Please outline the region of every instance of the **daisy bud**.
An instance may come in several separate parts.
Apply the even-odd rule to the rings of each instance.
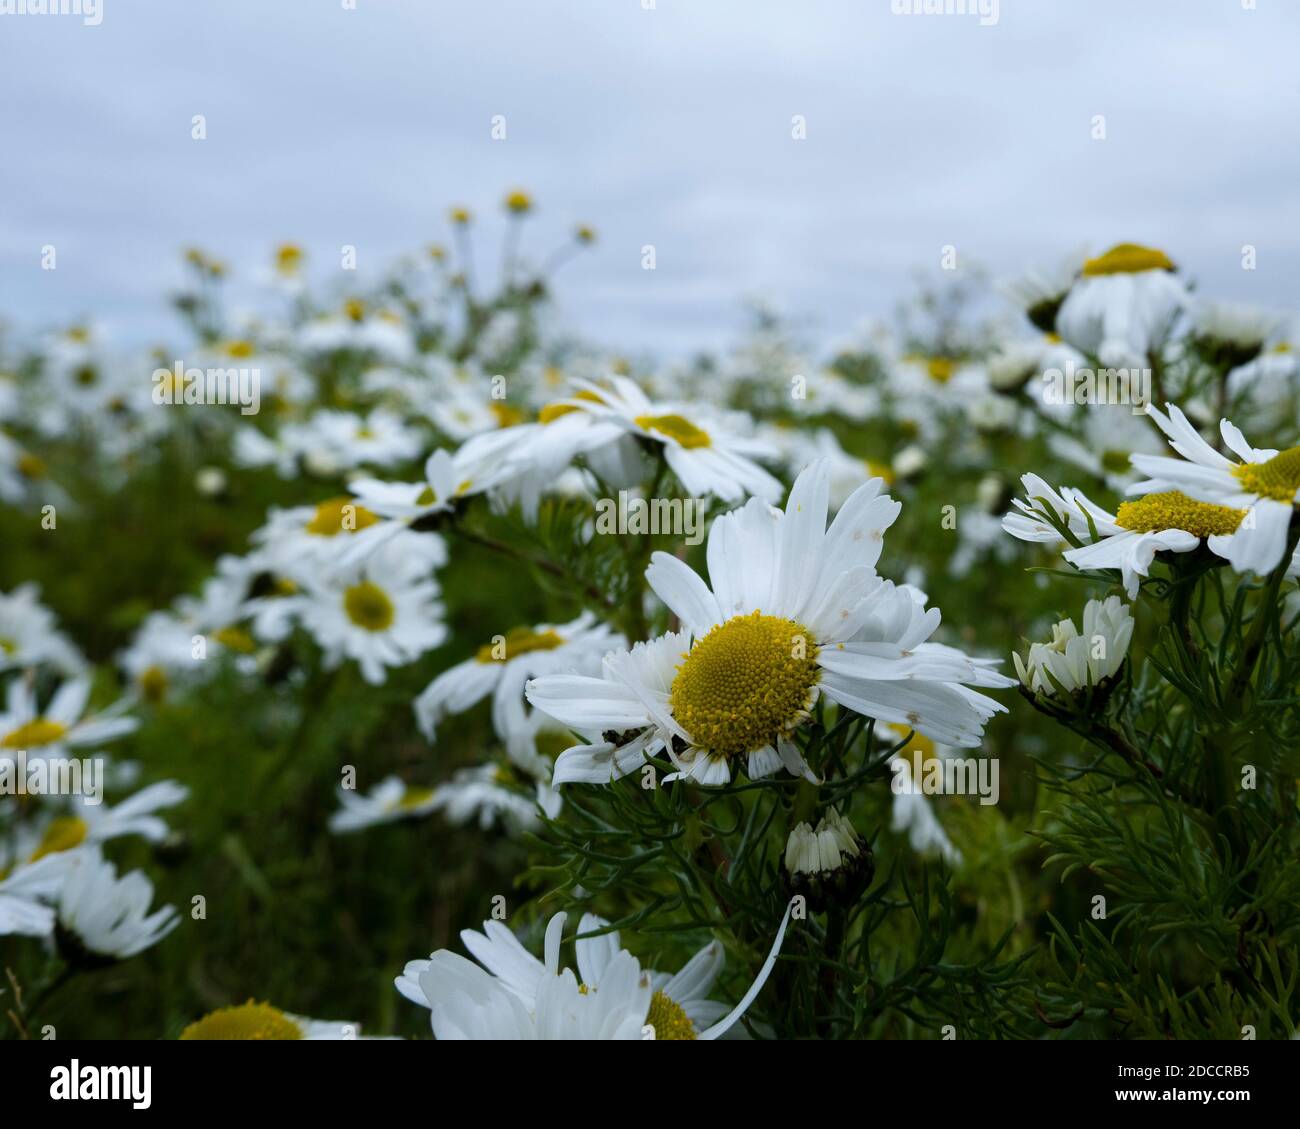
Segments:
[[[928,457],[921,447],[914,444],[906,447],[899,451],[893,461],[893,470],[897,479],[903,480],[915,477],[924,471],[928,464]]]
[[[1018,654],[1012,655],[1021,683],[1035,693],[1050,697],[1086,693],[1098,688],[1108,693],[1125,659],[1134,627],[1133,616],[1117,595],[1102,601],[1092,600],[1085,606],[1082,634],[1068,618],[1054,625],[1051,643],[1033,643],[1025,660]]]
[[[219,497],[225,493],[228,485],[228,479],[226,474],[220,467],[208,466],[200,469],[197,473],[195,479],[195,488],[201,496],[211,498]]]

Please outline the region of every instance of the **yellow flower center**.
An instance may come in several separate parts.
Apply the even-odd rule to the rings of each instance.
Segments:
[[[28,749],[48,745],[58,741],[67,731],[67,727],[61,724],[39,716],[16,729],[0,740],[0,747],[19,749]]]
[[[508,210],[515,214],[523,214],[532,209],[532,198],[527,192],[520,190],[511,192],[506,198],[505,203]]]
[[[297,1040],[303,1037],[302,1027],[271,1005],[250,1000],[244,1004],[216,1010],[186,1027],[178,1037],[182,1040]]]
[[[277,249],[276,256],[277,269],[283,274],[290,275],[296,273],[301,263],[303,256],[302,248],[295,244],[287,243],[282,245]]]
[[[564,645],[565,639],[553,630],[538,633],[527,627],[517,627],[508,631],[501,641],[480,646],[476,653],[476,658],[479,663],[503,662],[516,658],[525,653],[552,650]]]
[[[429,788],[408,788],[396,805],[397,810],[408,810],[417,808],[428,801],[433,795],[433,790]]]
[[[818,677],[817,648],[807,630],[795,621],[754,612],[713,627],[686,655],[671,685],[670,701],[674,716],[698,747],[724,756],[738,756],[771,744],[805,720]]]
[[[548,424],[563,416],[581,410],[575,404],[562,402],[549,403],[539,411],[538,421],[543,424]],[[596,403],[600,403],[600,398],[595,394],[586,390],[581,390],[570,399]]]
[[[863,461],[870,476],[880,478],[888,485],[892,485],[894,481],[894,476],[892,468],[889,464],[875,460],[868,459]]]
[[[655,991],[646,1018],[646,1024],[653,1026],[656,1040],[697,1040],[697,1033],[693,1023],[688,1017],[681,1006],[661,991]]]
[[[1132,243],[1121,243],[1112,248],[1103,255],[1086,261],[1081,272],[1086,276],[1097,276],[1158,270],[1174,271],[1175,266],[1166,254],[1159,250]]]
[[[80,845],[85,840],[88,830],[87,824],[79,817],[56,817],[47,826],[37,847],[28,861],[33,863],[48,855],[70,850]]]
[[[1257,464],[1245,464],[1233,469],[1245,490],[1267,498],[1288,503],[1294,501],[1296,493],[1300,486],[1300,447],[1293,447],[1282,452],[1265,462]]]
[[[394,621],[395,611],[393,603],[382,588],[370,581],[364,581],[347,589],[344,594],[344,608],[352,623],[368,631],[381,632],[389,628]]]
[[[682,447],[688,449],[711,447],[711,438],[707,432],[697,427],[680,414],[671,413],[663,415],[645,415],[636,417],[635,422],[637,426],[647,431],[657,432],[674,440]]]
[[[20,475],[30,480],[44,479],[47,474],[46,464],[37,456],[25,452],[19,456],[16,462],[16,468]]]
[[[252,636],[245,630],[234,625],[230,625],[214,633],[214,640],[228,649],[239,653],[248,654],[253,653],[256,649],[256,643]]]
[[[950,358],[938,357],[932,357],[927,360],[926,365],[927,374],[931,380],[942,385],[948,383],[956,372],[957,366],[956,362]]]
[[[0,637],[0,651],[7,655],[13,655],[17,650],[17,642],[11,638],[5,637]]]
[[[168,686],[168,679],[164,670],[156,665],[152,665],[142,672],[139,678],[140,689],[145,699],[150,702],[155,703],[162,701],[166,694]]]
[[[354,322],[358,323],[364,320],[366,309],[364,302],[358,299],[353,298],[348,300],[344,303],[343,310],[345,316]]]
[[[1151,494],[1136,500],[1123,502],[1119,507],[1115,523],[1125,529],[1143,533],[1158,532],[1172,529],[1185,531],[1200,537],[1233,534],[1246,514],[1244,510],[1196,501],[1177,491]]]
[[[226,343],[224,348],[227,356],[238,359],[251,357],[255,351],[254,345],[249,340],[236,340]]]
[[[340,496],[318,504],[314,515],[305,527],[307,532],[318,536],[333,537],[342,532],[356,532],[377,523],[380,518],[347,496]]]
[[[490,405],[490,409],[497,422],[497,426],[501,428],[510,427],[524,422],[525,416],[522,410],[507,403],[494,400]]]

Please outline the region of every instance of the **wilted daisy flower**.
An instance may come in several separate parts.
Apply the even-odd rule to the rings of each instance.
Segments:
[[[135,955],[159,942],[179,924],[180,918],[174,907],[167,906],[150,913],[149,908],[153,898],[153,885],[143,872],[134,871],[119,880],[112,864],[103,858],[97,846],[91,846],[75,852],[75,865],[70,866],[59,895],[57,933],[61,949],[71,956],[83,953],[94,959],[123,960]]]
[[[434,789],[410,786],[394,775],[385,778],[368,793],[358,793],[355,789],[339,788],[337,793],[342,808],[329,817],[328,828],[337,835],[427,814],[434,809]]]
[[[1056,321],[1057,331],[1070,345],[1112,367],[1140,367],[1146,365],[1153,350],[1163,343],[1190,296],[1176,274],[1174,264],[1163,252],[1136,244],[1118,244],[1102,256],[1087,260],[1059,311]]]
[[[0,593],[0,671],[46,663],[65,673],[75,674],[84,668],[85,663],[73,644],[58,630],[55,616],[39,602],[39,586],[28,582],[7,593]]]
[[[0,715],[0,757],[11,750],[24,750],[31,756],[54,758],[64,755],[65,750],[102,744],[134,731],[139,723],[135,718],[120,716],[127,704],[123,701],[101,714],[85,715],[91,684],[89,677],[77,677],[63,682],[43,708],[39,705],[34,687],[27,678],[15,678],[7,686],[5,710]]]
[[[798,823],[788,836],[784,858],[790,893],[807,896],[811,908],[818,912],[828,904],[851,904],[870,883],[874,868],[871,850],[844,814],[832,808],[813,826],[806,822]]]
[[[1224,418],[1219,424],[1224,443],[1241,460],[1235,463],[1209,445],[1176,405],[1167,404],[1168,417],[1150,404],[1147,409],[1182,459],[1159,456],[1133,455],[1133,465],[1150,478],[1129,488],[1134,494],[1161,494],[1176,490],[1203,502],[1245,513],[1233,532],[1220,532],[1211,547],[1239,572],[1270,573],[1284,558],[1294,507],[1300,499],[1300,445],[1283,451],[1252,448],[1238,428]]]
[[[1122,503],[1114,515],[1095,504],[1081,491],[1063,487],[1059,494],[1033,473],[1021,477],[1028,501],[1012,500],[1017,511],[1004,516],[1002,529],[1021,540],[1051,544],[1067,544],[1055,525],[1045,516],[1050,514],[1084,545],[1066,550],[1062,556],[1078,569],[1119,569],[1128,598],[1135,599],[1142,579],[1148,576],[1157,552],[1188,553],[1204,542],[1216,553],[1226,557],[1247,511],[1198,501],[1176,491],[1156,493]]]
[[[399,544],[391,540],[360,564],[340,570],[323,571],[304,582],[302,597],[289,597],[294,603],[293,611],[323,651],[326,667],[335,667],[346,658],[356,660],[366,681],[376,686],[386,682],[386,668],[406,665],[443,642],[447,635],[437,583],[428,576],[421,564],[398,552]]]
[[[874,574],[886,531],[901,511],[874,479],[851,495],[827,530],[828,468],[819,460],[798,476],[783,514],[754,498],[741,509],[718,518],[711,528],[707,553],[712,590],[683,561],[657,552],[647,572],[648,583],[681,621],[684,630],[606,657],[601,678],[560,674],[529,683],[528,700],[580,734],[601,735],[602,741],[566,751],[556,764],[555,781],[608,782],[633,770],[645,754],[664,750],[682,775],[713,786],[731,780],[733,761],[755,779],[784,769],[814,779],[793,737],[820,695],[864,715],[908,725],[957,745],[978,745],[987,717],[1006,708],[963,684],[1004,687],[1012,682],[955,649],[926,642],[941,623],[938,609],[925,610],[910,594]]]
[[[554,672],[593,673],[599,670],[601,659],[608,651],[626,646],[624,638],[596,620],[593,614],[585,611],[576,620],[560,625],[545,624],[515,627],[481,645],[473,657],[448,669],[431,682],[415,701],[415,713],[422,732],[432,741],[437,724],[445,715],[464,712],[491,693],[493,725],[502,741],[523,730],[526,719],[524,684],[531,678]]]
[[[1061,692],[1070,693],[1096,687],[1116,674],[1124,662],[1134,628],[1134,622],[1128,607],[1115,595],[1102,600],[1091,600],[1085,605],[1082,634],[1069,618],[1054,625],[1052,641],[1048,643],[1033,643],[1025,660],[1017,653],[1012,653],[1019,680],[1033,692],[1053,696]]]
[[[625,431],[661,448],[668,465],[690,496],[716,496],[731,502],[750,495],[775,502],[784,490],[779,481],[752,460],[774,457],[775,453],[762,442],[741,437],[721,421],[685,406],[654,402],[630,379],[614,376],[610,378],[612,389],[585,382],[581,385],[589,398],[568,400],[569,405],[593,415],[597,420],[615,423]]]
[[[188,1041],[220,1040],[229,1041],[345,1040],[360,1038],[360,1023],[316,1020],[282,1011],[266,1003],[260,1003],[250,999],[244,1004],[218,1009],[185,1027],[177,1038]]]
[[[750,990],[731,1011],[706,998],[723,965],[723,954],[716,942],[705,947],[675,976],[641,970],[638,960],[620,946],[617,933],[579,939],[576,946],[581,982],[569,968],[559,968],[559,953],[566,914],[558,913],[547,922],[543,962],[532,956],[501,922],[485,922],[482,934],[466,929],[460,937],[479,965],[443,949],[426,960],[409,962],[395,985],[408,1000],[430,1008],[433,1032],[438,1039],[716,1039],[739,1021],[767,980],[780,949],[791,912],[788,906],[772,948]],[[579,931],[585,933],[604,927],[602,919],[586,914]]]

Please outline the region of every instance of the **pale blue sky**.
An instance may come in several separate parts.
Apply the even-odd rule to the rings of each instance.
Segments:
[[[0,315],[29,328],[93,313],[125,340],[152,340],[174,325],[163,294],[179,278],[177,248],[199,242],[249,274],[279,238],[305,243],[324,278],[345,242],[357,245],[363,271],[445,234],[445,208],[458,201],[491,213],[506,187],[527,185],[541,205],[527,243],[541,253],[583,220],[600,229],[600,245],[563,271],[559,291],[566,324],[594,340],[673,355],[726,342],[737,330],[742,297],[761,292],[830,339],[869,314],[887,312],[918,268],[936,265],[944,243],[1002,273],[1087,243],[1140,240],[1164,247],[1212,293],[1292,308],[1300,306],[1300,2],[1261,0],[1252,12],[1235,0],[1002,0],[998,25],[984,28],[974,16],[894,16],[888,0],[658,0],[651,11],[638,0],[360,0],[351,12],[338,0],[105,0],[102,26],[89,28],[73,17],[0,15]],[[1240,270],[1241,244],[1259,247],[1259,270]],[[58,271],[40,271],[40,246],[58,247]],[[208,141],[190,140],[191,115],[207,115]],[[658,270],[640,270],[640,247],[657,246]],[[1107,141],[1090,139],[1091,115],[1106,114]],[[506,115],[508,140],[490,139],[492,115]],[[792,115],[806,116],[807,140],[791,140]],[[494,248],[500,227],[494,214],[479,234]]]

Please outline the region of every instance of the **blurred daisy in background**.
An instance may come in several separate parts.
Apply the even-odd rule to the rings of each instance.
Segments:
[[[567,624],[544,624],[516,627],[482,644],[472,658],[449,668],[432,681],[415,701],[415,712],[421,731],[433,741],[438,723],[446,715],[464,712],[491,694],[494,731],[504,742],[525,729],[527,717],[523,687],[529,679],[553,672],[594,673],[606,652],[626,646],[623,637],[597,620],[593,613],[585,612]]]
[[[152,882],[140,871],[131,872],[119,879],[113,865],[102,857],[98,847],[92,846],[75,852],[59,895],[56,932],[61,950],[71,962],[88,956],[95,961],[127,959],[155,945],[179,925],[180,917],[174,907],[168,906],[149,912],[154,892]]]

